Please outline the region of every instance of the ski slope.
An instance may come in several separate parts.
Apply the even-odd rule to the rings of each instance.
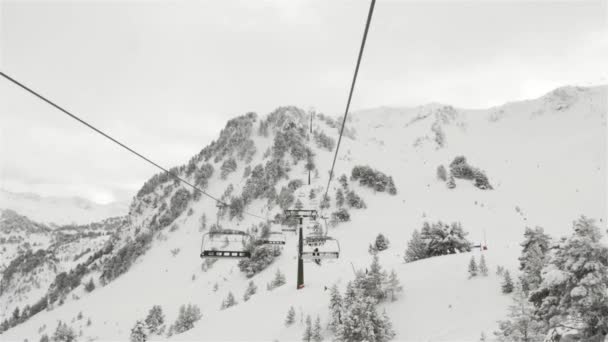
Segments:
[[[537,99],[507,104],[485,110],[448,109],[438,104],[409,108],[379,108],[354,113],[346,124],[355,131],[355,139],[344,138],[336,166],[336,175],[349,174],[354,165],[369,165],[393,177],[398,191],[395,197],[350,183],[366,203],[368,209],[350,210],[351,221],[330,229],[329,233],[341,242],[341,259],[321,265],[305,263],[305,289],[296,291],[296,236],[288,233],[283,255],[262,272],[249,279],[238,269],[237,260],[218,260],[208,271],[202,271],[199,257],[201,240],[200,217],[205,213],[210,223],[215,222],[216,204],[206,198],[189,203],[190,215],[186,211],[175,220],[176,231],[163,230],[161,238],[155,238],[152,247],[126,274],[87,295],[81,287],[76,290],[79,300],[70,298],[62,305],[37,315],[2,334],[2,341],[38,340],[43,332],[52,335],[58,320],[68,322],[78,332],[82,329],[82,340],[127,340],[136,320],[143,319],[152,305],[161,305],[169,325],[176,319],[180,305],[191,303],[200,306],[203,317],[192,330],[167,338],[173,341],[301,341],[305,315],[320,316],[325,327],[327,321],[329,292],[324,288],[337,284],[343,289],[356,270],[364,270],[372,260],[366,249],[379,232],[385,234],[391,242],[389,249],[379,253],[382,267],[396,270],[404,289],[398,301],[381,304],[391,318],[396,334],[395,341],[477,341],[483,331],[490,338],[497,327],[496,320],[504,319],[511,297],[501,294],[500,279],[494,274],[498,264],[516,274],[524,227],[542,226],[554,238],[569,234],[572,222],[582,214],[595,219],[606,232],[606,105],[607,87],[585,88],[563,87]],[[484,252],[490,271],[490,276],[468,279],[467,268],[471,254],[479,257],[480,251],[433,258],[406,264],[403,260],[405,247],[414,229],[420,229],[424,221],[459,221],[473,242],[487,241],[488,250]],[[464,155],[472,166],[485,170],[494,190],[482,191],[467,181],[457,179],[455,190],[436,179],[436,167],[441,164],[447,166],[457,155]],[[237,170],[222,181],[215,172],[206,191],[220,195],[230,183],[238,194],[243,184],[243,164],[239,163]],[[322,171],[311,187],[323,188],[333,153],[315,148],[317,168]],[[270,291],[265,290],[278,268],[286,274],[288,284]],[[247,215],[243,221],[221,222],[224,226],[244,230],[259,221]],[[260,162],[270,138],[255,137],[257,151],[252,166]],[[268,214],[262,201],[256,201],[245,210],[263,216],[273,217],[278,207]],[[250,279],[258,286],[258,293],[245,303],[241,298]],[[286,328],[283,323],[290,305],[297,309],[296,324]],[[240,304],[220,311],[221,303],[231,291]],[[442,147],[435,142],[433,125],[441,127],[445,140]],[[336,131],[317,120],[314,127],[335,137]],[[289,178],[305,179],[302,168],[293,167]],[[330,193],[333,199],[338,183],[334,181]],[[331,340],[329,332],[324,330],[325,340]],[[152,339],[165,340],[167,336],[153,336]],[[80,311],[85,317],[81,320],[75,319]],[[89,326],[84,323],[89,317],[93,323]],[[141,217],[152,215],[146,211]]]

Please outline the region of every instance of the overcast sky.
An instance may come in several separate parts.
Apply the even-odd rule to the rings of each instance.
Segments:
[[[251,111],[264,114],[281,105],[295,105],[335,115],[342,115],[369,4],[368,1],[54,1],[0,1],[0,69],[165,166],[181,165],[217,136],[227,119]],[[352,106],[353,110],[386,105],[411,106],[440,101],[460,107],[487,107],[513,100],[536,97],[564,84],[590,85],[607,83],[608,61],[607,1],[507,1],[394,1],[378,0]],[[0,187],[8,190],[62,196],[81,196],[100,202],[129,199],[156,170],[12,84],[0,78]]]

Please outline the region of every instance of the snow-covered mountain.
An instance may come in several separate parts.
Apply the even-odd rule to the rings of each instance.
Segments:
[[[329,288],[336,283],[342,292],[356,271],[367,270],[371,259],[368,247],[380,232],[390,240],[389,248],[378,253],[382,268],[395,271],[404,288],[397,301],[380,303],[392,321],[397,341],[477,341],[484,332],[490,339],[498,321],[505,318],[511,298],[501,292],[501,278],[494,273],[498,265],[517,275],[524,228],[540,226],[555,239],[572,233],[572,222],[582,215],[592,218],[606,233],[606,121],[608,86],[591,88],[561,87],[537,99],[511,103],[484,110],[469,110],[438,104],[409,108],[378,108],[357,112],[350,115],[329,193],[332,201],[322,215],[333,217],[327,231],[340,242],[340,258],[332,262],[306,263],[304,289],[296,290],[296,235],[287,234],[284,250],[265,267],[246,269],[235,260],[202,261],[199,257],[202,234],[219,226],[259,234],[269,225],[272,231],[279,231],[282,209],[292,207],[302,189],[320,198],[328,179],[339,120],[318,113],[313,120],[313,134],[308,141],[310,114],[295,107],[282,107],[263,117],[251,113],[229,121],[219,138],[184,165],[172,170],[230,204],[229,208],[217,210],[216,202],[195,192],[166,175],[157,175],[145,183],[131,204],[128,219],[88,267],[75,272],[82,281],[57,289],[56,280],[49,290],[49,306],[1,334],[3,341],[39,340],[43,335],[52,335],[59,321],[66,323],[84,340],[128,340],[136,321],[144,319],[153,305],[159,305],[165,314],[166,330],[153,339],[228,341],[301,341],[307,315],[321,318],[325,340],[333,338],[327,327]],[[405,264],[404,251],[414,229],[420,230],[425,222],[459,222],[473,244],[485,244],[489,249],[439,256]],[[474,181],[456,177],[453,188],[437,178],[438,166],[448,167],[457,156],[466,156],[466,163],[488,177],[484,180],[477,172]],[[356,166],[369,166],[391,178],[397,193],[392,195],[381,187],[369,188],[351,177]],[[183,305],[194,304],[201,308],[202,317],[186,332],[168,330]],[[336,196],[338,189],[350,189],[366,203],[363,209],[343,204],[351,219],[341,223]],[[490,276],[469,278],[467,268],[472,254],[478,258],[482,252],[490,269]],[[286,285],[266,290],[279,269],[286,277]],[[245,302],[242,297],[252,280],[258,287],[257,293]],[[284,318],[292,305],[296,312],[295,323],[286,327]],[[222,310],[229,293],[235,294],[238,304]],[[95,291],[84,290],[86,280],[94,278]],[[308,182],[307,168],[313,169],[312,186],[302,185]],[[8,313],[25,302],[4,306]]]
[[[31,220],[25,216],[19,214],[12,210],[0,210],[0,272],[2,276],[0,280],[0,305],[3,309],[0,313],[0,321],[8,318],[11,313],[8,309],[32,307],[39,301],[46,296],[50,287],[60,274],[79,268],[76,266],[86,260],[85,264],[93,268],[93,264],[104,249],[106,244],[121,226],[125,226],[127,222],[125,217],[110,218],[97,222],[84,225],[66,225],[52,228],[48,226]]]
[[[125,202],[114,202],[106,204],[99,204],[84,198],[78,197],[46,197],[31,193],[18,193],[0,189],[0,208],[13,210],[34,220],[52,226],[70,224],[84,224],[102,220],[109,217],[123,216],[127,214],[129,204]]]

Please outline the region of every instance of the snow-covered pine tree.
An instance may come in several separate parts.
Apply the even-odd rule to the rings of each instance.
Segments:
[[[294,307],[290,305],[290,309],[288,311],[287,316],[285,320],[285,325],[288,326],[292,325],[295,321],[295,317],[296,313]]]
[[[390,273],[388,277],[387,283],[385,288],[386,296],[386,297],[390,297],[391,301],[395,301],[396,299],[396,294],[402,291],[402,287],[396,273],[395,272],[393,268]]]
[[[72,342],[76,341],[77,337],[73,329],[66,324],[68,323],[62,323],[64,322],[59,321],[58,325],[53,335],[52,340],[55,342]]]
[[[302,341],[307,342],[311,342],[312,336],[312,324],[310,315],[307,315],[305,323],[305,329],[303,334]]]
[[[311,338],[313,342],[322,342],[323,340],[321,322],[320,317],[317,315],[312,331]]]
[[[247,288],[244,293],[243,298],[244,301],[248,301],[252,295],[254,295],[257,291],[257,287],[253,281],[250,281]]]
[[[189,330],[194,327],[194,323],[199,320],[202,316],[199,307],[196,305],[188,304],[187,306],[183,305],[180,307],[178,317],[172,327],[174,332],[178,334]]]
[[[427,243],[428,249],[428,256],[435,256],[451,254],[459,252],[471,251],[471,243],[466,238],[467,233],[464,230],[459,222],[455,222],[448,224],[439,221],[435,223],[424,222],[420,233],[423,240]]]
[[[345,294],[343,298],[343,310],[348,307],[350,307],[353,303],[353,302],[357,300],[357,289],[354,282],[350,280],[347,284]],[[360,272],[358,272],[356,276],[356,278],[358,278],[363,279],[364,275]]]
[[[159,329],[164,323],[164,315],[161,306],[155,304],[150,310],[146,318],[145,319],[145,323],[151,333],[159,333]]]
[[[503,274],[503,281],[501,286],[502,290],[503,293],[507,294],[512,292],[514,288],[514,286],[512,280],[512,279],[508,270],[505,270]]]
[[[344,189],[347,190],[348,188],[348,179],[346,175],[344,174],[342,174],[339,178],[339,182]]]
[[[541,272],[546,263],[546,257],[542,250],[538,244],[532,244],[521,258],[522,264],[520,279],[525,293],[538,288],[542,280]]]
[[[384,290],[384,286],[386,282],[387,278],[387,274],[382,268],[377,255],[373,255],[372,262],[370,266],[369,271],[361,281],[356,279],[356,283],[361,287],[365,296],[372,297],[378,302],[384,299],[386,294]]]
[[[330,297],[329,306],[330,316],[329,327],[334,334],[341,323],[342,324],[341,318],[343,307],[343,302],[342,297],[340,293],[336,284],[334,284],[330,290]]]
[[[342,342],[353,341],[366,341],[383,342],[388,341],[394,337],[394,333],[389,319],[387,314],[379,315],[375,307],[375,299],[364,295],[359,292],[356,297],[345,309],[343,320],[343,324],[340,325],[335,339]]]
[[[488,276],[488,268],[486,262],[485,257],[482,253],[479,265],[479,273],[483,276]]]
[[[133,328],[131,330],[130,337],[130,341],[133,342],[143,342],[147,341],[148,333],[148,329],[143,321],[139,320],[137,320]]]
[[[272,282],[273,288],[275,288],[283,285],[286,283],[286,279],[284,274],[279,270],[281,269],[277,269],[275,276]]]
[[[428,247],[426,243],[422,238],[418,230],[414,230],[411,238],[408,243],[404,258],[405,262],[411,262],[422,259],[428,257]]]
[[[379,233],[376,238],[375,241],[374,246],[377,251],[382,251],[388,249],[389,245],[389,240],[381,233]]]
[[[475,260],[474,256],[472,256],[469,263],[468,268],[469,278],[471,278],[477,276],[478,272],[478,267]]]
[[[533,229],[527,227],[524,234],[524,240],[521,245],[522,247],[522,253],[519,258],[520,264],[520,269],[522,273],[520,277],[524,291],[528,292],[537,288],[541,281],[541,271],[546,263],[546,256],[549,250],[550,236],[544,233],[543,227],[537,227]]]
[[[225,309],[229,308],[238,304],[232,292],[229,292],[226,299],[222,302],[222,304],[221,309]]]
[[[601,232],[592,219],[583,216],[573,223],[573,232],[571,236],[559,243],[542,272],[542,281],[539,287],[530,294],[530,300],[534,302],[538,309],[536,313],[541,320],[551,329],[566,326],[575,326],[582,340],[591,341],[602,341],[608,334],[608,248],[601,240]]]
[[[89,281],[85,286],[85,290],[88,292],[92,292],[95,288],[95,284],[92,277],[91,277]]]
[[[338,188],[336,192],[336,201],[337,207],[343,207],[344,205],[345,199],[344,194],[341,188]]]
[[[535,307],[528,299],[520,284],[514,289],[513,300],[513,304],[509,306],[509,310],[508,319],[503,321],[499,321],[499,330],[494,332],[494,334],[499,342],[535,342],[544,340],[544,330],[542,325],[534,316]]]

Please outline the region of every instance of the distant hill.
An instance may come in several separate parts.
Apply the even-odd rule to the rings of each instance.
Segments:
[[[115,202],[107,204],[98,204],[86,199],[78,197],[46,197],[31,193],[14,193],[0,188],[0,209],[11,209],[35,221],[51,225],[52,226],[70,224],[84,224],[102,220],[110,217],[125,216],[128,212],[128,202]]]

